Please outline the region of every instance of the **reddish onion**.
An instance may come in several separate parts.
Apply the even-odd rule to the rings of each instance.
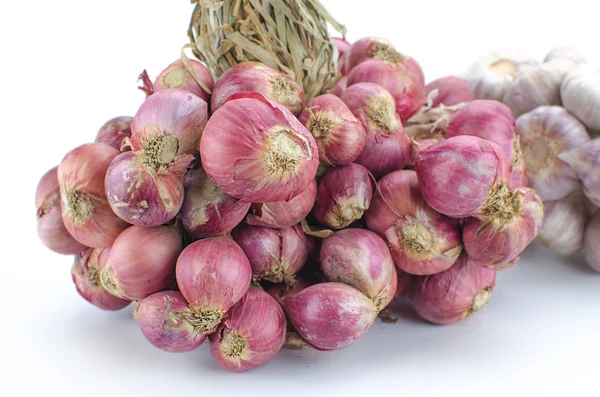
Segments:
[[[197,238],[202,238],[220,235],[230,232],[236,226],[243,221],[251,205],[250,203],[242,203],[238,200],[229,196],[221,190],[212,182],[203,169],[199,168],[188,172],[185,187],[185,195],[180,214],[183,226],[188,233]]]
[[[354,343],[367,332],[373,323],[377,314],[377,310],[372,300],[354,288],[340,283],[321,283],[309,287],[296,294],[286,295],[282,300],[282,305],[288,317],[301,337],[313,347],[319,350],[332,350],[344,348]]]
[[[432,109],[441,105],[447,106],[451,106],[466,102],[470,102],[474,99],[474,95],[465,80],[454,76],[446,76],[432,81],[425,86],[425,91],[428,96],[433,90],[439,91],[433,99],[431,105]]]
[[[402,269],[397,269],[397,286],[396,291],[395,298],[401,300],[406,299],[409,297],[412,287],[413,281],[416,276],[414,276],[401,270]]]
[[[500,102],[492,100],[475,100],[465,104],[461,108],[456,110],[450,115],[450,119],[445,131],[446,138],[449,138],[461,135],[470,135],[489,140],[501,145],[508,141],[513,140],[516,135],[515,120],[511,110],[505,105]]]
[[[335,46],[338,52],[338,64],[339,70],[342,75],[346,75],[350,71],[346,67],[345,63],[346,55],[349,51],[352,45],[347,41],[341,38],[335,37],[331,39]]]
[[[404,271],[411,274],[422,275],[434,274],[445,270],[452,266],[462,252],[461,235],[459,225],[455,220],[440,214],[431,208],[422,197],[416,173],[409,170],[400,170],[385,176],[379,181],[374,198],[365,218],[368,228],[386,239],[397,266]]]
[[[169,352],[186,352],[194,350],[202,344],[207,337],[195,329],[188,319],[193,317],[193,312],[189,307],[187,302],[179,292],[171,291],[162,291],[149,296],[139,302],[136,307],[134,314],[142,332],[146,338],[151,344],[160,349]]]
[[[365,145],[366,135],[363,125],[351,112],[341,99],[331,94],[325,94],[312,99],[307,107],[298,118],[313,135],[319,148],[320,161],[329,165],[342,165],[349,164],[356,160],[363,150]]]
[[[155,227],[169,222],[179,213],[184,199],[184,180],[188,165],[195,159],[193,155],[180,156],[164,165],[153,164],[143,151],[122,153],[113,160],[106,174],[105,187],[105,193],[113,212],[127,222],[135,225],[147,227]]]
[[[104,289],[100,280],[100,275],[106,264],[110,249],[93,249],[89,248],[75,256],[75,260],[71,271],[73,281],[79,294],[90,303],[104,310],[119,310],[129,305],[132,302],[114,296]]]
[[[119,153],[116,149],[102,143],[89,143],[78,147],[67,154],[59,165],[57,173],[61,199],[62,217],[65,226],[68,231],[77,241],[86,246],[96,248],[110,247],[117,237],[128,225],[113,213],[104,193],[104,178],[111,162]]]
[[[363,62],[355,67],[348,76],[348,87],[358,83],[375,83],[386,89],[391,94],[395,101],[396,112],[404,124],[422,108],[426,101],[423,73],[419,65],[413,58],[400,56],[397,60],[389,61],[374,59]]]
[[[515,192],[512,205],[514,212],[506,213],[506,216],[495,218],[493,222],[488,222],[473,218],[467,220],[463,229],[463,240],[465,248],[472,262],[479,265],[493,268],[498,270],[506,268],[538,235],[542,227],[544,216],[543,203],[533,190],[526,188],[519,188]]]
[[[250,264],[242,249],[230,236],[220,236],[197,241],[186,247],[177,260],[176,274],[177,284],[182,294],[189,303],[192,310],[192,316],[188,320],[200,334],[208,334],[214,331],[221,321],[227,310],[242,298],[250,286],[252,271]]]
[[[209,103],[211,98],[211,91],[214,85],[214,81],[210,72],[204,65],[199,62],[194,60],[190,60],[190,65],[195,74],[194,78],[181,59],[172,63],[158,75],[154,84],[154,88],[156,92],[165,89],[182,89],[192,93],[198,97]]]
[[[164,89],[148,97],[141,106],[133,119],[131,127],[132,133],[130,144],[133,151],[142,151],[144,155],[144,160],[148,167],[156,169],[169,165],[177,156],[192,154],[198,150],[198,144],[208,117],[208,107],[206,101],[187,91],[180,89]]]
[[[394,61],[402,56],[395,48],[393,44],[387,39],[375,37],[364,37],[352,44],[346,55],[346,61],[345,66],[347,71],[350,72],[354,67],[363,62],[370,59],[377,59],[390,61]]]
[[[282,229],[274,229],[257,226],[245,225],[235,230],[232,234],[234,239],[240,246],[248,258],[254,275],[257,280],[265,280],[275,283],[280,283],[284,282],[291,285],[295,285],[295,274],[304,266],[313,247],[312,239],[304,233],[299,225]]]
[[[230,68],[219,78],[214,87],[212,98],[211,108],[214,113],[219,108],[233,95],[242,93],[259,93],[270,101],[277,103],[291,111],[294,115],[298,115],[304,107],[305,97],[300,84],[288,75],[262,63],[256,62],[243,62]]]
[[[267,203],[258,203],[252,204],[251,210],[246,218],[246,222],[250,225],[261,226],[275,228],[284,228],[292,226],[298,223],[308,215],[313,207],[316,199],[317,191],[317,186],[316,179],[313,179],[305,190],[295,197],[288,201],[282,201]]]
[[[435,275],[414,277],[413,286],[409,300],[411,305],[420,317],[435,324],[450,324],[461,320],[482,309],[487,303],[491,297],[495,281],[496,271],[474,264],[464,253],[451,268]]]
[[[378,312],[387,306],[393,298],[396,291],[397,279],[393,259],[385,242],[375,233],[362,229],[345,229],[337,232],[323,241],[320,253],[320,263],[326,279],[330,282],[340,282],[356,288],[372,300]]]
[[[38,184],[36,191],[37,227],[38,234],[45,246],[55,252],[66,255],[81,253],[86,247],[73,238],[67,230],[64,224],[62,217],[60,191],[57,174],[58,167],[54,167],[43,175]]]
[[[206,126],[200,145],[202,164],[209,177],[226,193],[245,202],[269,202],[289,200],[304,191],[315,177],[318,165],[318,148],[312,135],[285,107],[268,100],[260,94],[234,96],[214,113]]]
[[[341,98],[352,112],[362,123],[366,132],[366,142],[365,147],[356,162],[366,167],[369,171],[378,176],[403,168],[410,162],[412,150],[410,142],[403,129],[401,120],[396,115],[394,98],[383,87],[370,83],[360,83],[350,87],[342,94]]]
[[[510,203],[512,192],[508,189],[505,178],[508,174],[508,169],[500,148],[492,142],[473,136],[458,136],[446,140],[434,146],[418,150],[415,157],[414,164],[423,197],[432,208],[445,215],[455,218],[462,218],[470,216],[482,216],[491,217],[511,210]]]
[[[330,168],[319,183],[316,202],[312,212],[316,219],[322,224],[334,229],[342,229],[362,218],[365,211],[369,208],[373,192],[373,183],[372,178],[366,168],[358,164],[353,163],[345,166]]]
[[[251,288],[242,299],[231,308],[216,331],[209,336],[211,354],[217,363],[225,369],[235,372],[243,372],[264,364],[273,358],[282,348],[286,335],[286,318],[280,305],[268,293],[256,288]]]
[[[334,95],[338,97],[341,97],[342,93],[347,89],[347,80],[348,80],[347,76],[341,76],[334,86],[327,92],[330,94]]]
[[[95,139],[95,142],[106,144],[120,151],[125,139],[131,137],[131,125],[133,118],[128,116],[120,116],[112,119],[106,122],[99,130]]]
[[[178,255],[182,252],[182,236],[177,226],[163,226],[152,228],[146,228],[138,226],[132,226],[123,232],[115,241],[110,251],[106,266],[101,273],[101,281],[104,288],[115,296],[131,300],[140,300],[152,294],[168,288],[173,284],[175,267]]]

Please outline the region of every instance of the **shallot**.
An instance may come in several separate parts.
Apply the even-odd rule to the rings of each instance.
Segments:
[[[128,116],[120,116],[112,119],[106,122],[99,130],[95,139],[95,142],[106,144],[120,151],[123,146],[125,138],[131,138],[131,125],[133,118]]]
[[[155,92],[165,89],[182,89],[192,93],[210,104],[211,94],[214,85],[214,81],[210,72],[204,65],[197,61],[191,59],[189,62],[190,69],[184,64],[183,60],[179,59],[172,63],[164,70],[159,74],[154,83],[154,88]],[[189,72],[193,69],[194,75]]]

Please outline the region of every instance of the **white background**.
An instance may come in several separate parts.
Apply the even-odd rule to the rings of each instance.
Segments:
[[[131,317],[132,307],[117,313],[103,313],[78,297],[70,277],[71,258],[54,254],[43,247],[36,237],[34,193],[40,175],[59,162],[66,150],[93,139],[102,122],[117,115],[133,115],[144,97],[136,88],[136,77],[146,67],[153,76],[178,56],[180,47],[187,42],[186,29],[192,8],[187,0],[2,1],[0,7],[0,80],[0,146],[2,237],[0,268],[0,396],[131,396],[300,395],[473,396],[565,394],[570,396],[599,395],[597,381],[600,365],[600,276],[587,270],[581,258],[561,259],[539,246],[530,248],[519,267],[499,275],[493,298],[484,311],[459,324],[447,327],[429,326],[404,309],[404,319],[396,325],[377,323],[363,340],[341,352],[285,351],[264,367],[242,374],[229,374],[214,364],[205,345],[193,353],[179,355],[160,352],[145,341]],[[553,2],[524,0],[484,1],[444,1],[324,0],[331,12],[348,27],[350,40],[369,35],[386,37],[421,63],[428,79],[462,71],[476,56],[496,48],[521,48],[540,58],[555,45],[573,44],[591,59],[598,61],[597,11],[590,9],[590,1]]]

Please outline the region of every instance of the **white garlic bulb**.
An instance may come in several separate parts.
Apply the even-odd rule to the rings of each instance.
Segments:
[[[600,205],[600,139],[594,139],[570,151],[560,154],[559,158],[570,166],[575,172],[577,176],[581,181],[583,185],[585,194],[592,203],[596,205]]]
[[[581,191],[577,189],[567,196],[557,201],[548,201],[544,203],[544,223],[538,238],[542,243],[562,255],[571,255],[577,253],[583,248],[584,242],[584,233],[588,215],[585,200]]]
[[[566,109],[577,117],[591,130],[600,130],[600,70],[592,65],[588,64],[584,64],[578,66],[569,73],[565,78],[561,87],[561,96],[563,105]]]
[[[596,212],[589,221],[586,227],[584,241],[584,253],[589,266],[594,270],[600,272],[600,243],[599,245],[600,237],[600,212]]]
[[[506,90],[513,82],[520,69],[525,65],[536,65],[538,62],[524,53],[516,51],[499,51],[490,53],[485,56],[478,59],[468,68],[463,77],[466,80],[476,99],[491,99],[501,101],[504,96]]]
[[[540,106],[532,111],[518,117],[516,121],[516,128],[521,140],[527,175],[530,185],[544,201],[562,199],[580,185],[574,170],[567,164],[559,159],[558,155],[564,152],[569,151],[582,145],[590,140],[585,126],[560,106]]]
[[[566,46],[558,47],[553,49],[548,53],[544,59],[544,62],[548,62],[557,59],[567,59],[571,61],[576,64],[582,64],[587,62],[584,56],[574,49],[574,48]]]
[[[565,59],[556,59],[549,62],[536,66],[525,67],[517,74],[513,84],[508,87],[503,98],[503,102],[511,109],[516,117],[532,110],[539,106],[550,105],[561,105],[561,85],[567,74],[577,66],[572,61]]]

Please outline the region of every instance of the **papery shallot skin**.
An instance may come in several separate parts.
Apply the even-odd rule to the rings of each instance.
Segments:
[[[115,296],[131,300],[140,300],[152,294],[168,288],[173,284],[175,267],[178,257],[182,250],[182,236],[177,226],[161,226],[153,228],[146,228],[138,226],[132,226],[122,233],[115,241],[110,251],[106,266],[101,273],[101,281],[104,288]]]
[[[131,125],[133,118],[128,116],[119,116],[121,117],[116,117],[108,121],[100,128],[95,139],[95,142],[106,144],[118,150],[121,150],[125,139],[131,137]]]
[[[151,295],[140,301],[137,305],[135,312],[135,316],[142,332],[146,338],[151,344],[160,349],[169,352],[186,352],[194,350],[202,344],[207,336],[197,332],[194,328],[186,319],[192,312],[187,302],[179,292],[173,291],[163,291]]]
[[[302,110],[304,106],[305,98],[301,85],[290,76],[271,67],[262,63],[256,62],[243,62],[228,69],[217,81],[214,87],[212,98],[211,107],[213,113],[218,109],[234,94],[257,93],[274,102],[290,110],[294,115],[298,115]]]
[[[425,275],[438,273],[447,269],[454,264],[462,250],[460,229],[457,221],[438,213],[428,205],[422,196],[417,178],[416,172],[409,170],[401,170],[389,174],[380,179],[370,208],[367,212],[365,218],[368,228],[383,237],[388,244],[396,264],[402,271],[417,275]]]
[[[575,173],[582,183],[584,193],[595,205],[600,205],[600,139],[597,138],[585,143],[578,147],[567,152],[561,154],[557,157],[568,165]]]
[[[328,93],[334,95],[338,97],[341,97],[342,93],[347,89],[347,83],[348,77],[346,76],[341,76],[337,82],[334,86],[334,87],[329,90]]]
[[[181,89],[164,89],[155,93],[146,99],[139,109],[134,118],[131,125],[132,135],[130,142],[133,151],[147,151],[151,162],[160,165],[167,165],[179,155],[192,154],[198,150],[198,144],[208,117],[208,107],[207,102],[192,93]]]
[[[496,271],[473,263],[464,253],[449,270],[433,275],[414,277],[413,286],[409,299],[410,304],[420,317],[435,324],[450,324],[461,320],[482,309],[491,297],[495,281]]]
[[[465,80],[454,76],[446,76],[432,81],[425,86],[426,95],[428,95],[434,90],[438,90],[438,94],[433,100],[431,104],[431,108],[439,107],[440,105],[451,106],[472,101],[474,97],[473,93]]]
[[[180,214],[182,223],[186,231],[191,235],[197,238],[203,238],[221,235],[229,232],[243,221],[250,208],[251,203],[242,203],[238,200],[226,194],[213,183],[202,168],[187,171],[185,187],[185,194]]]
[[[109,248],[117,237],[128,225],[113,213],[104,193],[104,179],[110,164],[119,153],[119,151],[107,145],[99,143],[89,143],[81,146],[69,152],[64,158],[58,168],[57,175],[60,189],[62,216],[64,224],[69,232],[77,241],[86,246],[96,248]]]
[[[334,44],[338,52],[338,63],[339,71],[342,75],[346,75],[349,71],[346,66],[346,56],[350,49],[352,44],[342,38],[332,37],[331,40]]]
[[[106,264],[110,249],[97,249],[87,248],[76,256],[71,271],[73,281],[79,294],[89,302],[103,310],[115,311],[123,308],[129,305],[132,301],[119,298],[114,296],[104,289],[100,280],[100,275]]]
[[[494,100],[474,100],[467,103],[462,107],[452,112],[448,125],[445,129],[445,137],[449,138],[461,135],[469,135],[474,136],[494,142],[501,145],[510,140],[514,139],[516,134],[515,123],[515,118],[509,108],[502,103]]]
[[[564,109],[557,106],[541,106],[530,112],[522,115],[516,119],[517,132],[520,137],[527,173],[530,185],[543,200],[557,200],[567,195],[580,185],[576,174],[572,168],[557,157],[562,153],[567,152],[584,144],[590,140],[588,133],[584,125]]]
[[[345,90],[341,98],[355,116],[361,121],[366,132],[366,141],[365,146],[361,154],[355,162],[363,166],[376,176],[384,175],[390,172],[404,168],[411,161],[412,148],[409,140],[402,126],[402,122],[396,113],[394,99],[387,90],[377,84],[369,83],[358,83]]]
[[[415,156],[414,164],[423,197],[433,209],[449,217],[460,218],[481,214],[488,198],[498,187],[505,183],[505,178],[508,174],[508,168],[499,147],[493,143],[474,136],[457,136],[418,151]]]
[[[362,218],[365,211],[369,209],[373,193],[374,184],[368,170],[360,164],[352,164],[328,169],[319,183],[317,193],[317,198],[312,213],[321,224],[334,229],[342,229]]]
[[[394,297],[399,300],[403,300],[409,298],[410,294],[414,280],[417,276],[410,274],[405,272],[400,269],[396,269],[397,273],[397,285],[396,292]]]
[[[286,317],[281,307],[274,298],[260,289],[251,288],[238,303],[231,308],[216,331],[209,336],[211,353],[216,362],[222,367],[233,372],[243,372],[264,364],[276,356],[283,346],[286,336]]]
[[[245,202],[259,203],[290,200],[304,191],[315,177],[318,166],[318,148],[312,135],[285,107],[266,99],[261,94],[235,95],[214,113],[206,126],[200,145],[200,150],[203,167],[211,179],[226,193]]]
[[[207,102],[207,105],[211,100],[211,93],[204,89],[212,90],[214,86],[214,80],[209,70],[201,63],[194,60],[190,60],[190,64],[196,76],[205,87],[203,88],[194,78],[190,73],[180,58],[172,63],[158,75],[154,83],[154,88],[156,92],[165,89],[182,89],[192,93]]]
[[[365,61],[372,59],[394,61],[402,58],[402,54],[397,51],[391,41],[384,38],[374,37],[363,37],[352,44],[346,54],[346,62],[345,66],[348,73],[359,64]]]
[[[490,224],[475,218],[471,218],[466,221],[463,230],[463,240],[466,252],[473,263],[498,270],[502,270],[511,264],[512,260],[519,256],[522,252],[539,234],[543,224],[544,216],[544,207],[541,200],[531,188],[519,188],[513,200],[518,201],[515,205],[517,211],[509,217],[504,219],[498,219]]]
[[[396,107],[396,112],[404,124],[422,108],[426,101],[425,88],[422,69],[414,59],[409,57],[403,57],[396,61],[389,61],[374,59],[363,62],[355,67],[348,75],[348,87],[358,83],[374,83],[379,85],[386,89],[391,94],[395,101]]]
[[[345,165],[354,162],[365,148],[366,134],[362,124],[351,112],[341,99],[331,94],[325,94],[316,97],[310,101],[307,107],[299,117],[299,121],[313,134],[319,149],[320,161],[329,165]]]
[[[309,287],[296,294],[285,296],[282,301],[282,305],[288,317],[301,337],[313,347],[319,350],[335,350],[350,346],[363,336],[373,323],[376,317],[377,309],[371,299],[352,287],[339,283],[321,283]]]
[[[320,263],[327,281],[343,283],[353,287],[372,299],[378,311],[386,307],[392,300],[396,291],[397,279],[391,254],[384,240],[376,234],[370,231],[362,229],[346,229],[335,232],[331,237],[326,238],[323,242],[320,253]]]
[[[57,174],[58,167],[54,167],[44,174],[40,180],[36,189],[36,203],[37,227],[38,235],[46,247],[57,253],[65,255],[71,255],[80,253],[86,249],[86,246],[74,239],[65,227],[62,217],[60,190]]]
[[[255,278],[276,283],[285,282],[294,286],[296,273],[304,266],[314,245],[312,238],[304,234],[300,226],[296,225],[282,229],[274,229],[257,226],[244,225],[233,231],[232,235],[234,239],[240,246],[248,258]]]
[[[284,228],[292,226],[298,223],[308,216],[315,203],[317,192],[317,184],[316,179],[313,179],[305,190],[295,197],[288,201],[281,201],[265,203],[252,203],[250,212],[246,217],[246,222],[250,225],[274,228]]]
[[[182,206],[184,198],[184,180],[188,165],[193,161],[194,157],[190,155],[180,157],[165,168],[156,171],[144,164],[143,153],[139,151],[122,153],[113,160],[106,174],[105,185],[105,193],[113,212],[123,220],[134,225],[148,227],[155,227],[169,222],[178,214]]]
[[[600,244],[597,243],[600,241],[600,212],[596,212],[587,225],[585,230],[584,249],[585,257],[589,266],[595,271],[600,272]]]
[[[226,311],[242,298],[249,288],[252,276],[251,266],[245,254],[238,244],[230,236],[219,236],[196,241],[185,248],[177,260],[176,273],[177,284],[180,291],[198,317],[196,321],[198,329],[207,334],[213,331],[220,322]]]

